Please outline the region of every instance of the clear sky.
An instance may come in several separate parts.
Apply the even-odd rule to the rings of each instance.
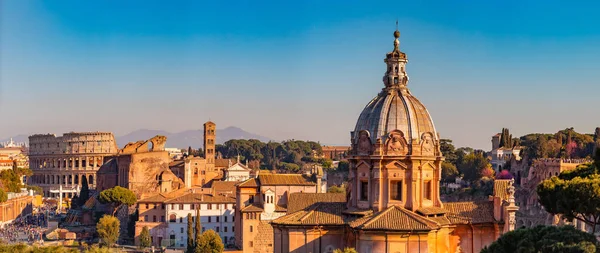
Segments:
[[[362,107],[384,87],[381,80],[385,71],[384,54],[392,49],[396,18],[401,32],[401,48],[408,56],[409,88],[428,108],[442,137],[454,139],[455,145],[489,149],[491,136],[507,126],[515,136],[531,132],[552,132],[569,127],[590,134],[600,123],[598,100],[600,92],[600,27],[599,2],[582,3],[542,1],[405,1],[46,1],[0,0],[0,116],[0,138],[21,134],[76,131],[113,131],[117,136],[139,129],[159,129],[173,132],[200,128],[209,117],[221,127],[237,126],[251,132],[277,139],[309,139],[331,144],[347,144]]]

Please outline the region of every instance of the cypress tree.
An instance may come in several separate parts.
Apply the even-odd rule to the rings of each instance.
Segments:
[[[187,253],[193,253],[195,245],[194,244],[194,226],[192,217],[191,213],[188,213],[187,220],[187,237],[188,235],[187,242]]]
[[[84,175],[81,180],[82,186],[79,196],[78,201],[79,206],[83,206],[85,203],[89,198],[89,187],[87,179],[88,178]]]
[[[201,233],[200,215],[200,211],[198,210],[197,210],[196,215],[195,230],[196,234],[196,238],[197,238],[201,235],[202,231]],[[196,243],[197,245],[197,240]]]
[[[505,134],[505,129],[503,128],[501,133],[499,146],[500,148],[505,146],[506,143],[504,142],[506,141]]]
[[[192,156],[192,149],[190,145],[188,148],[188,156]]]

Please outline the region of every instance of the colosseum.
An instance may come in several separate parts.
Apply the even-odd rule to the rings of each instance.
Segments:
[[[28,180],[30,184],[39,186],[43,189],[45,197],[59,197],[59,193],[62,192],[63,197],[71,197],[78,192],[84,177],[87,179],[90,189],[95,189],[96,180],[96,173],[104,161],[104,157],[116,154],[118,150],[113,134],[110,132],[70,132],[58,137],[53,134],[36,134],[29,137],[29,143],[30,147],[29,151],[30,165],[33,174]]]

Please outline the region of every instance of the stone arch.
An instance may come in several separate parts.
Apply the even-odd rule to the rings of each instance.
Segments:
[[[75,174],[77,175],[74,175],[74,184],[78,185],[79,183],[79,175]]]
[[[73,178],[72,180],[72,175],[68,175],[67,183],[70,184],[72,184],[73,180],[72,182]]]
[[[433,134],[430,132],[426,132],[421,135],[421,155],[428,156],[432,156],[436,154],[436,152]]]
[[[369,131],[365,130],[361,130],[358,134],[357,139],[356,150],[358,155],[367,155],[371,154],[372,150],[372,144],[371,137]]]
[[[176,222],[177,218],[176,214],[172,213],[169,215],[169,222]]]
[[[409,147],[402,131],[398,130],[392,130],[388,135],[385,146],[385,151],[387,155],[407,155],[409,152]]]

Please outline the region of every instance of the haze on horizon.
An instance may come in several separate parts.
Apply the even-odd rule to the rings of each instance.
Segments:
[[[0,139],[19,134],[78,131],[112,131],[118,136],[139,129],[157,129],[173,132],[200,128],[210,118],[218,127],[237,126],[249,132],[277,139],[308,139],[330,144],[347,144],[361,109],[383,88],[384,54],[392,50],[396,18],[399,23],[401,49],[408,57],[409,89],[428,109],[442,138],[451,138],[457,146],[468,146],[489,150],[491,136],[507,126],[515,136],[533,132],[554,132],[572,126],[579,132],[592,133],[600,123],[595,102],[599,93],[600,19],[596,12],[600,3],[564,4],[547,1],[543,4],[514,1],[482,1],[419,3],[399,1],[372,3],[322,1],[280,2],[210,2],[184,1],[168,5],[161,1],[0,1],[0,114],[4,119],[0,125]]]

